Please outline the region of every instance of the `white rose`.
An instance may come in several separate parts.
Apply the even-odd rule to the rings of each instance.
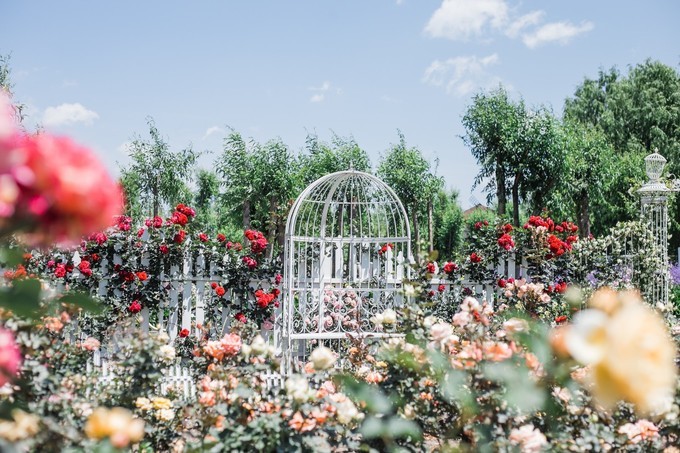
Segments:
[[[382,314],[376,314],[376,315],[370,318],[370,320],[374,325],[379,326],[383,324],[384,320],[384,319]]]
[[[308,382],[304,376],[298,375],[294,375],[287,379],[285,385],[286,391],[288,396],[292,397],[295,401],[300,402],[308,401],[311,395]]]
[[[325,370],[333,367],[335,363],[336,359],[335,355],[332,350],[324,346],[320,346],[313,351],[310,355],[310,359],[313,365],[315,370]]]
[[[135,402],[135,406],[141,410],[146,411],[153,409],[153,406],[151,402],[148,398],[142,397],[138,397]]]
[[[252,353],[256,355],[260,355],[264,353],[267,349],[267,344],[263,337],[259,335],[257,335],[253,340],[250,346]]]
[[[174,419],[175,415],[175,411],[171,409],[160,409],[155,412],[155,416],[158,420],[165,421],[170,421]]]
[[[383,323],[384,324],[395,324],[397,321],[397,313],[392,309],[387,309],[382,313]]]
[[[511,318],[503,323],[503,327],[507,333],[511,334],[519,332],[526,332],[529,328],[527,321],[519,318]]]
[[[165,346],[161,346],[159,350],[161,357],[163,361],[169,363],[173,362],[176,356],[176,352],[174,347],[170,345],[163,345]]]

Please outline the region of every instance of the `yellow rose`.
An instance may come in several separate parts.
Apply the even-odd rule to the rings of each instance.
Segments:
[[[170,409],[174,406],[173,405],[172,401],[166,398],[162,397],[154,397],[151,402],[152,402],[153,408],[157,410],[164,409]]]
[[[641,415],[665,412],[671,403],[676,383],[675,346],[667,332],[665,324],[661,317],[642,302],[638,296],[631,292],[621,293],[615,298],[610,289],[593,297],[595,305],[603,309],[588,309],[577,314],[565,337],[565,344],[571,356],[584,365],[590,365],[588,379],[593,386],[592,391],[599,402],[606,407],[613,407],[619,399],[633,403]]]
[[[108,437],[113,445],[118,448],[124,448],[130,444],[139,442],[144,437],[144,421],[138,418],[134,418],[132,413],[124,408],[117,407],[112,409],[102,408],[97,408],[88,419],[85,426],[85,433],[90,439],[100,440]]]

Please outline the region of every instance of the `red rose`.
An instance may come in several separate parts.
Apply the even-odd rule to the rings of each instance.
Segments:
[[[169,253],[169,249],[167,245],[163,244],[161,245],[160,245],[159,249],[162,254],[167,254]]]
[[[170,222],[181,226],[185,226],[188,222],[189,221],[188,217],[184,214],[180,212],[174,212],[170,218]]]
[[[470,255],[470,261],[473,263],[479,263],[482,261],[482,257],[474,252]]]
[[[136,300],[132,302],[128,308],[128,311],[133,314],[140,312],[142,310],[142,306],[139,302],[139,301]]]
[[[226,241],[226,236],[224,234],[220,233],[217,236],[217,241],[221,243]]]
[[[441,284],[438,287],[438,291],[440,292],[444,292],[446,289],[445,285]]]
[[[66,268],[64,264],[60,263],[58,264],[57,264],[55,269],[54,274],[57,278],[62,278],[66,276]]]
[[[176,233],[172,241],[178,244],[182,244],[184,241],[186,236],[186,232],[183,230],[181,230],[177,233]]]
[[[137,236],[140,237],[144,234],[144,228],[140,228],[137,233]]]
[[[566,315],[562,315],[555,318],[555,322],[559,324],[564,322],[567,321],[567,317]]]
[[[251,257],[247,256],[244,256],[242,259],[243,263],[251,270],[256,268],[258,263],[257,262],[256,260]]]
[[[448,274],[452,274],[454,271],[458,269],[458,265],[452,262],[448,262],[444,264],[443,271]]]
[[[177,211],[188,217],[194,217],[196,213],[194,209],[181,203],[176,206],[176,211]]]
[[[144,271],[140,271],[136,273],[137,277],[140,281],[144,281],[148,279],[148,274]]]
[[[235,315],[235,319],[240,322],[242,323],[246,323],[247,321],[246,315],[241,312],[240,312]]]
[[[512,249],[515,245],[513,240],[511,236],[509,234],[505,233],[498,239],[497,244],[502,248],[503,248],[508,251]]]
[[[500,279],[499,279],[497,283],[500,288],[505,288],[508,282],[504,279],[502,278]]]
[[[504,224],[506,225],[503,225],[502,229],[504,232],[505,233],[510,233],[513,229],[512,225],[508,223]]]
[[[215,293],[220,297],[224,296],[224,295],[226,292],[225,288],[221,286],[217,286],[215,289]]]
[[[281,274],[277,274],[275,277],[275,284],[278,285],[280,284],[282,280],[282,276]]]
[[[200,241],[205,243],[209,241],[208,235],[204,233],[200,233],[199,236],[198,235]]]
[[[78,266],[79,269],[82,275],[86,277],[90,277],[93,273],[90,267],[90,262],[86,260],[82,260]]]
[[[217,288],[218,284],[214,282],[212,282],[211,285],[211,287],[213,290]]]
[[[155,216],[153,220],[153,225],[155,228],[159,228],[162,227],[163,223],[163,219],[159,216]]]
[[[431,262],[430,261],[427,265],[427,272],[431,274],[437,273],[436,272],[436,267],[435,263]]]
[[[179,333],[179,337],[183,338],[188,337],[190,333],[189,329],[185,328],[183,328]]]

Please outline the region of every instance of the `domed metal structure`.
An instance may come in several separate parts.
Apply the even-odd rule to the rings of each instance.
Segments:
[[[383,327],[374,316],[402,303],[401,287],[403,279],[408,272],[408,260],[411,255],[410,228],[404,207],[392,189],[375,176],[349,169],[323,176],[305,189],[292,206],[287,222],[285,238],[283,304],[281,314],[279,345],[282,351],[284,372],[288,373],[306,360],[308,353],[322,343],[338,351],[349,336],[356,337],[384,336]]]

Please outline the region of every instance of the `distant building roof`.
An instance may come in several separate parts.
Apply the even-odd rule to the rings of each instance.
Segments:
[[[480,211],[488,211],[493,212],[493,209],[483,205],[479,203],[474,206],[468,209],[463,212],[463,216],[466,217],[475,212]]]

